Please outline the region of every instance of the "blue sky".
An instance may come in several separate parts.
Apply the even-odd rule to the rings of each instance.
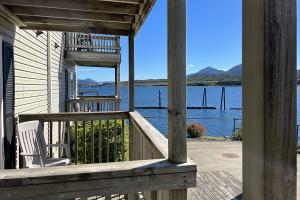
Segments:
[[[206,1],[198,0],[187,0],[187,73],[194,73],[206,67],[210,66],[221,69],[228,69],[236,65],[241,64],[242,60],[242,0],[210,0]],[[156,4],[142,28],[135,38],[135,79],[139,80],[144,79],[167,78],[167,0],[158,0]],[[78,69],[79,78],[92,78],[98,81],[110,81],[114,80],[114,72],[112,69],[86,68],[87,67]],[[121,73],[121,80],[128,80],[128,41],[127,37],[121,37],[122,54]]]

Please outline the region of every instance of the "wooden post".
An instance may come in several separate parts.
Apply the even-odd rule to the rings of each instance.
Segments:
[[[120,98],[120,64],[119,62],[115,68],[115,96],[118,98]]]
[[[128,89],[129,93],[128,95],[129,107],[129,111],[131,111],[131,112],[135,110],[134,99],[134,34],[131,32],[130,32],[128,37],[129,53],[129,74]],[[133,125],[130,119],[129,122],[129,160],[134,160],[134,150],[135,150],[133,142]],[[129,194],[130,197],[132,197],[132,194]]]
[[[186,129],[186,0],[168,0],[168,157],[171,162],[180,163],[187,162],[187,152]],[[180,200],[187,199],[187,189],[181,189],[179,190],[171,190],[169,193],[169,199],[176,200]]]
[[[129,81],[128,85],[129,95],[129,111],[133,111],[135,110],[134,93],[134,34],[131,32],[130,32],[128,37],[129,39],[128,43],[129,45]]]
[[[243,199],[254,199],[258,200],[269,199],[296,199],[296,148],[297,144],[296,125],[296,32],[296,0],[244,0],[243,3]]]
[[[129,53],[129,75],[128,88],[129,92],[128,96],[129,106],[129,111],[131,111],[131,112],[135,110],[134,99],[134,36],[133,32],[130,32],[128,37]],[[133,125],[130,119],[129,121],[129,160],[133,160],[134,158],[134,150],[135,148],[133,146]]]
[[[130,32],[128,36],[129,53],[129,74],[128,89],[129,93],[128,95],[129,107],[129,111],[131,111],[131,112],[135,110],[134,93],[134,33],[132,32]],[[135,151],[133,140],[133,125],[130,119],[129,122],[129,160],[134,160],[134,153],[135,155],[134,149]],[[134,200],[136,199],[136,195],[135,193],[132,193],[128,194],[128,199],[130,200]]]

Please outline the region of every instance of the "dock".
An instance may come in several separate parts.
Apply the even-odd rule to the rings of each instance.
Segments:
[[[137,109],[168,109],[167,107],[163,107],[162,105],[162,107],[156,106],[142,106],[140,107],[134,107]],[[218,109],[215,107],[199,107],[195,106],[197,107],[187,107],[187,109],[204,109],[202,110],[206,109],[209,110]]]

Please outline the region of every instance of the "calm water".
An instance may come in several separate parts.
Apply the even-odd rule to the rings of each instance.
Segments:
[[[242,86],[230,86],[226,87],[226,110],[220,110],[221,94],[222,87],[216,86],[207,87],[207,106],[217,107],[217,110],[193,110],[187,109],[187,123],[197,122],[202,124],[206,129],[206,135],[213,136],[227,136],[231,135],[234,127],[234,118],[241,119],[242,117],[242,111],[230,108],[242,108]],[[167,87],[163,86],[148,86],[144,87],[135,87],[135,103],[137,107],[158,106],[158,99],[159,89],[161,92],[162,106],[167,106]],[[154,125],[160,131],[165,134],[167,133],[167,110],[147,109],[139,109],[138,111]],[[202,104],[203,86],[189,86],[187,89],[187,106],[201,106]],[[122,96],[121,107],[123,111],[128,109],[128,87],[121,87],[121,98]],[[98,89],[99,95],[114,95],[113,87],[102,87]],[[298,101],[297,110],[299,114],[300,107],[300,86],[297,86]],[[96,91],[97,88],[86,88],[81,87],[79,91]],[[87,93],[84,95],[95,95],[95,93]],[[298,116],[298,124],[300,124],[299,115]]]

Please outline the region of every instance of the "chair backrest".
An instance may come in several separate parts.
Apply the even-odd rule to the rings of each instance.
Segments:
[[[25,159],[25,166],[28,167],[40,167],[44,166],[46,157],[47,155],[46,145],[43,133],[43,127],[41,122],[39,121],[28,121],[30,122],[25,122],[17,124],[17,133],[21,148],[21,155],[23,155]]]

